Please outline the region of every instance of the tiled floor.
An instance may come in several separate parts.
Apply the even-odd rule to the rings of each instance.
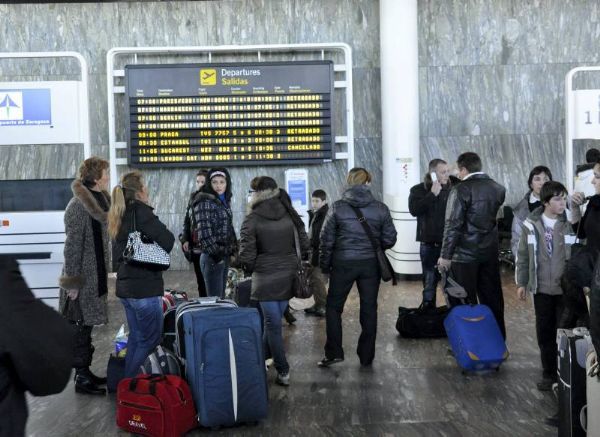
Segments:
[[[298,319],[296,325],[284,329],[286,347],[291,368],[291,386],[285,389],[274,384],[275,372],[269,374],[270,409],[268,419],[256,426],[244,426],[217,431],[197,430],[190,435],[241,436],[478,436],[556,436],[556,430],[545,425],[543,419],[555,409],[553,395],[537,391],[535,383],[541,374],[533,322],[533,310],[530,302],[523,303],[515,299],[511,270],[503,274],[509,349],[512,355],[498,373],[482,376],[463,376],[448,352],[446,340],[409,340],[400,338],[394,328],[398,305],[417,306],[420,300],[420,283],[416,281],[401,281],[398,287],[382,286],[379,303],[379,328],[376,360],[371,371],[362,371],[354,351],[359,331],[357,294],[352,292],[344,316],[346,361],[330,369],[321,369],[315,365],[323,354],[325,319],[306,317],[302,311],[294,312]],[[71,382],[64,392],[52,397],[30,399],[29,436],[103,436],[126,435],[115,428],[115,396],[94,397],[75,394]],[[114,297],[110,300],[111,320],[110,325],[94,329],[96,350],[94,370],[103,375],[112,338],[125,318],[120,304]],[[166,286],[193,291],[193,274],[188,272],[166,272]]]

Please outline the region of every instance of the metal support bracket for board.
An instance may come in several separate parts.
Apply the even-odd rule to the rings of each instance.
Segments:
[[[573,142],[575,134],[575,94],[573,88],[573,82],[574,76],[578,73],[585,72],[600,71],[600,66],[585,66],[574,68],[567,73],[565,81],[565,97],[566,101],[565,108],[565,144],[566,186],[570,194],[574,188],[574,170],[573,147]],[[600,139],[596,134],[596,138],[589,139]]]
[[[335,144],[346,144],[346,151],[335,152],[335,159],[346,159],[348,171],[354,167],[354,125],[352,74],[352,50],[348,44],[342,43],[316,43],[312,44],[242,45],[179,47],[119,47],[110,49],[107,54],[108,123],[109,127],[109,147],[111,187],[116,186],[118,176],[117,165],[126,165],[126,159],[117,156],[117,149],[123,149],[126,144],[123,139],[117,139],[115,95],[124,93],[123,83],[115,84],[115,78],[121,78],[125,75],[122,66],[115,70],[117,58],[124,56],[134,56],[134,60],[137,64],[139,55],[171,55],[180,56],[187,55],[208,56],[208,63],[212,63],[212,54],[226,54],[255,53],[259,62],[263,62],[265,53],[287,53],[294,52],[315,53],[319,54],[322,60],[326,60],[326,52],[337,52],[342,53],[344,60],[342,64],[334,64],[334,71],[343,75],[343,79],[335,81],[335,88],[345,90],[345,128],[341,135],[335,135]]]
[[[51,58],[74,58],[79,64],[81,75],[80,85],[82,90],[78,97],[78,102],[82,112],[81,115],[80,130],[83,140],[82,144],[84,153],[84,159],[91,156],[90,128],[89,119],[88,84],[88,68],[87,61],[79,52],[65,51],[59,52],[18,52],[4,53],[0,52],[0,59],[28,59]]]

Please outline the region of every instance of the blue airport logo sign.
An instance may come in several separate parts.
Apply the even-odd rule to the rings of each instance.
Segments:
[[[9,90],[0,90],[0,126],[24,126],[47,125],[51,125],[51,96],[50,89],[24,89],[20,90],[13,89]]]

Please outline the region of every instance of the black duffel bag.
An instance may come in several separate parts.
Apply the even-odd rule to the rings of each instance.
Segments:
[[[398,307],[399,314],[397,319],[396,328],[401,336],[407,338],[439,338],[446,337],[446,333],[443,322],[449,311],[446,305],[440,307],[427,309],[417,308],[412,308]]]

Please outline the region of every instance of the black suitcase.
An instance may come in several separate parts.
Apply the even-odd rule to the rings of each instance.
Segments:
[[[256,307],[255,303],[251,299],[251,294],[252,282],[251,278],[245,278],[240,280],[235,284],[234,293],[234,301],[237,303],[238,307]]]
[[[442,338],[447,336],[444,326],[444,320],[449,312],[447,306],[439,307],[425,310],[421,308],[412,308],[398,307],[398,313],[399,313],[396,325],[396,328],[401,336],[407,338]]]
[[[124,377],[125,373],[125,357],[118,357],[111,353],[107,366],[107,391],[110,393],[116,393],[118,384]]]
[[[586,437],[586,432],[581,423],[583,416],[582,411],[586,404],[586,358],[589,347],[589,343],[586,338],[588,331],[584,328],[576,328],[572,330],[562,329],[557,330],[558,366],[558,391],[559,413],[559,437]]]

